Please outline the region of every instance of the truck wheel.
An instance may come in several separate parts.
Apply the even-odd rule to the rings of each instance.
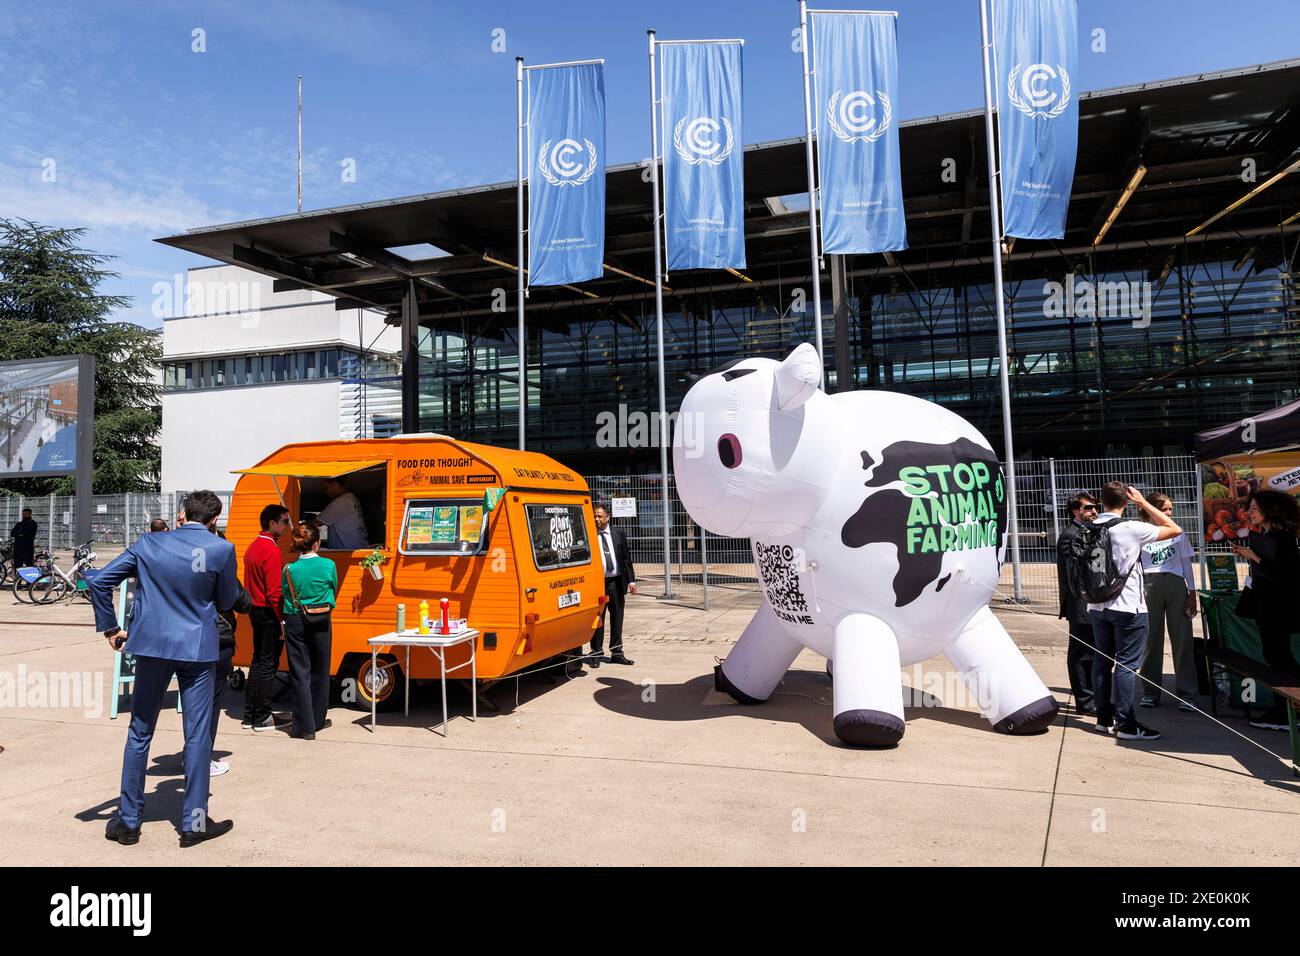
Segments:
[[[370,654],[357,655],[351,675],[355,683],[355,694],[349,704],[356,710],[370,711],[373,699],[378,711],[390,711],[402,707],[405,695],[406,676],[393,655],[380,655],[377,668],[372,672]]]

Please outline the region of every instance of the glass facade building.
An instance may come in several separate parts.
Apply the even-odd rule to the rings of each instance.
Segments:
[[[1014,437],[1018,455],[1166,454],[1186,451],[1196,429],[1300,398],[1300,315],[1289,270],[1263,261],[1177,260],[1166,271],[1117,261],[1104,273],[1050,271],[1033,262],[1009,264],[1006,285]],[[881,387],[938,402],[967,418],[1000,448],[1001,424],[997,338],[991,284],[953,281],[922,269],[903,276],[849,276],[846,306],[849,382],[839,383],[829,294],[823,301],[827,389]],[[529,328],[529,445],[592,472],[646,471],[658,468],[657,428],[647,417],[658,409],[653,300],[640,300],[631,316],[610,317],[602,306],[580,306]],[[470,329],[427,328],[420,349],[420,427],[490,444],[511,445],[516,439],[518,399],[514,316],[503,316]],[[741,356],[781,357],[814,335],[811,313],[777,308],[791,298],[783,288],[748,294],[743,285],[733,292],[711,292],[677,301],[664,315],[668,412],[678,407],[688,375]],[[611,428],[621,437],[617,447],[601,446]],[[1275,242],[1280,257],[1288,244],[1280,232]]]

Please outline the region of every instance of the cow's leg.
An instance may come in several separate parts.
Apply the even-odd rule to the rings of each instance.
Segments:
[[[722,664],[715,666],[715,687],[743,704],[758,704],[767,700],[804,646],[787,633],[769,605],[765,601],[751,620]]]
[[[986,606],[976,613],[961,632],[944,650],[945,657],[960,673],[976,699],[982,713],[999,732],[1020,735],[1041,732],[1053,722],[1058,712],[1057,702],[990,609]]]
[[[840,621],[835,629],[833,655],[834,668],[833,691],[834,713],[834,732],[844,742],[856,746],[879,747],[896,744],[903,736],[905,728],[898,642],[893,630],[878,618],[865,614],[851,614]]]

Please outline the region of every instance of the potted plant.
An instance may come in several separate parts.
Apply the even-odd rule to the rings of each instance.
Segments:
[[[372,552],[363,558],[360,563],[360,567],[368,571],[374,580],[382,580],[384,576],[382,566],[388,559],[382,548],[375,547]]]

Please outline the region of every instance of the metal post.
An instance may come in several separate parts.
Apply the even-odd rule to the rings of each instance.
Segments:
[[[526,442],[527,378],[525,332],[525,300],[526,292],[524,187],[525,182],[524,101],[523,67],[524,59],[516,56],[517,92],[517,197],[517,346],[519,406],[518,437],[519,450],[524,450]]]
[[[813,138],[813,108],[811,99],[806,1],[800,0],[800,42],[802,58],[806,140],[806,168],[809,211],[809,219],[815,342],[820,361],[824,369],[824,360],[821,315],[820,279],[821,259],[817,226],[816,183]]]
[[[666,398],[663,320],[663,259],[661,246],[659,163],[658,92],[656,70],[656,37],[654,29],[648,31],[652,145],[651,168],[652,206],[652,230],[654,246],[657,370],[659,405],[659,441],[660,449],[663,527],[664,598],[673,597],[670,564],[671,502],[668,478],[668,425]]]
[[[1206,556],[1205,512],[1204,505],[1201,468],[1199,462],[1194,461],[1193,466],[1195,474],[1195,502],[1199,516],[1199,525],[1200,531],[1197,549],[1200,572],[1200,587],[1204,589],[1208,588],[1208,576]]]
[[[700,526],[701,535],[700,558],[702,571],[703,609],[708,611],[709,607],[708,559],[707,554],[707,540],[708,530]]]
[[[297,156],[297,208],[300,213],[302,209],[302,79],[302,75],[297,75],[297,139],[298,143]]]
[[[55,502],[55,496],[51,493],[48,497],[48,508],[49,518],[47,530],[47,550],[52,555],[54,551],[54,524]]]
[[[1023,601],[1014,452],[1012,432],[1006,326],[1003,288],[999,178],[993,114],[993,91],[990,60],[991,45],[987,11],[987,0],[980,0],[986,135],[989,176],[991,231],[999,353],[1006,483],[1012,557],[1014,600]]]
[[[1054,540],[1059,540],[1061,532],[1059,522],[1059,504],[1056,478],[1055,459],[1049,457],[1049,471],[1050,505],[1053,526]]]
[[[130,537],[130,493],[128,492],[123,495],[123,516],[124,536],[123,541],[124,547],[129,547],[132,543]]]

